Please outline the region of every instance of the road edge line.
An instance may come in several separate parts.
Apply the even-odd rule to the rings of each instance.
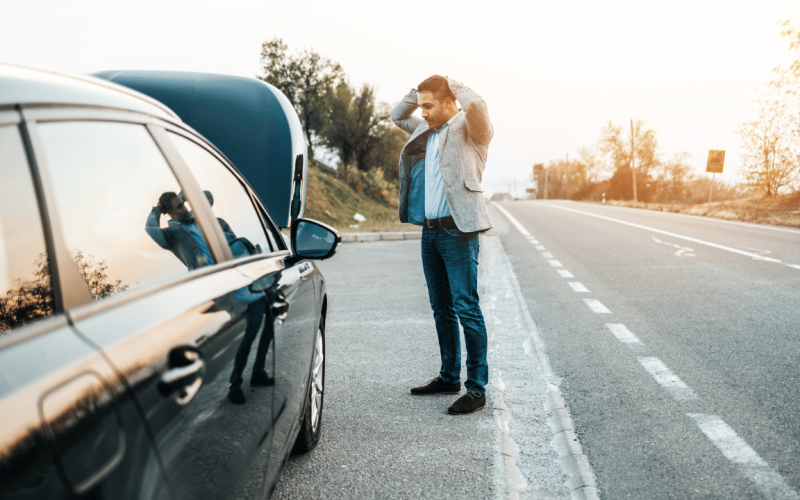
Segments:
[[[567,485],[570,490],[573,500],[599,500],[593,470],[575,434],[570,413],[565,404],[560,389],[553,383],[548,381],[548,387],[545,397],[545,409],[551,412],[553,416],[547,421],[555,435],[550,442],[559,457],[559,464],[568,477]],[[496,241],[518,305],[530,335],[523,345],[525,353],[538,360],[543,377],[552,381],[554,377],[535,323],[520,288],[518,280],[498,235]],[[506,215],[514,225],[520,225],[507,211]],[[570,446],[561,446],[562,441]],[[506,470],[506,479],[508,480],[508,470]],[[483,275],[486,275],[485,264]],[[481,234],[482,239],[488,237]]]

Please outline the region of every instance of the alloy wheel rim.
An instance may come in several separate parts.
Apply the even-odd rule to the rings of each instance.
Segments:
[[[324,377],[324,353],[322,335],[321,330],[318,330],[316,338],[314,363],[312,375],[311,402],[311,409],[312,431],[315,433],[319,425],[322,404]]]

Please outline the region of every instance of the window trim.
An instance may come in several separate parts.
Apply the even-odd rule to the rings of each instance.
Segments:
[[[20,128],[27,151],[34,184],[38,197],[47,250],[50,256],[51,278],[54,292],[55,314],[84,303],[94,301],[67,247],[59,214],[55,208],[55,192],[41,141],[37,128],[37,120],[29,118],[23,109],[23,121]]]

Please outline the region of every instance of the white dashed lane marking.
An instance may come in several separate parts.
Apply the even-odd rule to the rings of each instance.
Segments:
[[[557,270],[561,277],[566,278],[574,278],[574,276],[570,271],[563,269],[559,269]]]
[[[576,292],[589,292],[589,291],[585,286],[578,282],[568,282],[569,286]]]
[[[662,361],[654,357],[636,357],[640,363],[656,381],[660,385],[673,395],[677,400],[687,400],[698,399],[694,392],[678,377],[667,368]]]
[[[586,304],[593,312],[601,314],[611,314],[611,311],[598,300],[594,299],[582,299]]]
[[[544,251],[547,249],[542,245],[536,245],[535,248],[540,251]]]
[[[770,468],[766,462],[730,427],[718,415],[689,413],[688,416],[693,419],[699,428],[727,459],[738,466],[743,474],[747,476],[768,499],[800,499],[800,495],[790,487],[782,476]]]
[[[624,343],[633,344],[637,344],[641,345],[642,343],[634,334],[629,331],[627,327],[623,324],[606,324],[605,326],[613,333],[618,340]]]
[[[545,258],[550,259],[554,258],[552,254],[548,252],[542,252],[542,256]]]
[[[563,267],[559,260],[551,259],[547,261],[554,267]]]

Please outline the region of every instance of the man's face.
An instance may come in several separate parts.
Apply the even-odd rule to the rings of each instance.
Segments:
[[[185,204],[181,198],[175,195],[171,200],[167,209],[167,213],[171,218],[173,220],[179,222],[187,222],[191,221],[191,215]]]
[[[448,113],[450,110],[451,101],[448,97],[441,101],[436,99],[433,92],[428,91],[418,92],[418,104],[422,109],[422,116],[428,124],[429,128],[434,129],[443,125],[450,117]]]

